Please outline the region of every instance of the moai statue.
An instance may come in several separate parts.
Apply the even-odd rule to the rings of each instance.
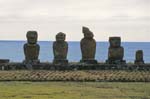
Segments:
[[[144,64],[143,55],[143,51],[141,50],[137,50],[136,52],[135,59],[136,57],[135,62],[135,64]]]
[[[36,64],[40,62],[38,58],[40,49],[39,43],[38,45],[37,42],[38,35],[36,31],[28,31],[26,36],[27,38],[27,42],[28,43],[24,44],[24,50],[25,58],[24,63],[29,65],[34,64]]]
[[[124,49],[121,45],[121,38],[119,37],[110,37],[109,40],[110,46],[109,47],[108,56],[108,60],[106,60],[106,63],[111,64],[124,64],[125,62],[125,60],[123,60],[124,54]]]
[[[64,33],[60,32],[56,35],[56,40],[53,44],[53,48],[54,58],[53,63],[56,64],[67,64],[68,62],[67,58],[68,48],[68,43],[64,40],[66,39],[66,35]]]
[[[89,28],[85,27],[82,27],[82,31],[84,35],[84,38],[81,40],[80,45],[81,48],[82,58],[80,61],[82,63],[92,64],[96,64],[97,62],[97,60],[95,60],[96,46],[96,42],[94,38],[93,40],[94,35],[93,32],[90,31]]]

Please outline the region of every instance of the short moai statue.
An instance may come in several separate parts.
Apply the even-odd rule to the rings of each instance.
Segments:
[[[121,38],[119,37],[110,37],[109,40],[110,45],[108,51],[108,60],[106,60],[106,63],[111,64],[124,64],[125,62],[125,60],[123,60],[124,54],[124,49],[121,45]]]
[[[53,44],[53,50],[54,58],[53,63],[56,64],[67,64],[68,62],[67,58],[68,48],[68,43],[64,40],[66,39],[66,35],[64,33],[60,32],[56,35],[56,40]]]
[[[143,55],[143,51],[142,50],[138,50],[136,51],[135,60],[135,64],[144,64]]]
[[[95,60],[96,46],[96,42],[94,38],[93,39],[94,35],[93,32],[90,31],[89,28],[85,27],[82,27],[82,31],[84,35],[84,37],[81,41],[80,44],[82,56],[82,59],[79,61],[82,63],[93,64],[97,64],[97,60]]]
[[[40,48],[39,44],[37,44],[38,35],[36,31],[28,31],[26,35],[27,39],[27,43],[25,44],[24,45],[24,52],[25,58],[24,63],[29,65],[34,64],[40,63],[39,58],[38,60]]]

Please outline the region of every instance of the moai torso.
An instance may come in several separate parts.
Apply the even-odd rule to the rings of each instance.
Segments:
[[[82,59],[85,60],[90,60],[95,59],[96,47],[96,41],[93,39],[89,39],[83,38],[81,41],[81,45]]]
[[[37,43],[37,38],[38,36],[36,31],[28,31],[27,34],[27,42],[28,43],[24,44],[24,48],[25,60],[24,62],[27,64],[38,63],[39,62],[38,58],[40,49],[40,47]]]
[[[56,35],[56,40],[53,44],[53,47],[54,59],[53,63],[59,63],[63,64],[64,63],[68,63],[67,57],[68,49],[68,44],[65,40],[66,36],[64,33],[61,32]]]
[[[118,64],[125,63],[124,59],[123,61],[124,53],[124,49],[121,45],[121,38],[119,37],[110,37],[109,40],[110,46],[108,50],[108,58],[107,62],[113,64]]]
[[[67,59],[68,46],[67,42],[54,42],[53,46],[54,54],[54,58],[57,59]]]
[[[110,60],[123,60],[124,52],[124,48],[123,47],[115,48],[111,48],[110,46],[109,51],[109,52],[108,56]]]
[[[85,37],[81,40],[80,44],[82,56],[82,58],[80,62],[88,63],[93,64],[97,63],[96,59],[95,61],[96,46],[96,42],[94,38],[93,40],[94,35],[93,34],[87,27],[83,27],[82,29],[84,36]]]
[[[27,44],[27,42],[24,46],[25,59],[29,61],[30,60],[38,60],[39,53],[40,47],[38,44]]]
[[[135,62],[135,64],[144,64],[143,55],[143,51],[141,50],[137,50],[136,52],[135,59],[136,57]]]

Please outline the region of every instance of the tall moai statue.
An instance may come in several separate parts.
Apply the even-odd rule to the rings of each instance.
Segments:
[[[119,37],[109,37],[109,41],[110,45],[108,51],[108,60],[106,60],[106,63],[111,64],[124,64],[125,62],[125,60],[123,60],[124,54],[124,49],[121,45],[121,38]]]
[[[27,39],[27,43],[25,44],[24,45],[24,52],[25,58],[24,63],[27,64],[36,64],[40,62],[38,58],[39,56],[40,47],[39,44],[37,44],[38,35],[36,31],[28,31],[26,35]]]
[[[135,64],[144,64],[143,55],[143,51],[142,50],[138,50],[136,51],[135,60]]]
[[[84,38],[81,40],[80,45],[81,48],[82,58],[80,61],[82,63],[92,64],[96,64],[97,62],[97,60],[95,60],[96,46],[96,42],[94,38],[93,39],[94,35],[93,32],[90,31],[89,28],[85,27],[82,27],[82,31],[84,35]]]
[[[60,32],[56,35],[56,40],[53,44],[53,48],[54,58],[53,63],[56,64],[67,64],[68,62],[67,58],[68,48],[68,43],[64,40],[66,39],[66,35],[64,33]]]

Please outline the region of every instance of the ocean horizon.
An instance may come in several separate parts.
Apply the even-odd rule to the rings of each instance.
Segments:
[[[0,40],[0,59],[10,59],[11,62],[22,62],[24,59],[23,45],[27,42],[23,40]],[[150,42],[122,42],[122,46],[124,47],[124,60],[126,60],[128,62],[134,62],[135,58],[135,54],[136,50],[143,50],[144,54],[144,59],[146,63],[150,63],[150,52]],[[53,41],[38,41],[38,43],[40,46],[40,53],[39,58],[41,62],[52,62],[53,60],[53,51],[52,47]],[[71,62],[79,62],[81,58],[80,41],[68,41],[68,48],[69,46],[68,53],[68,60]],[[95,58],[97,60],[100,62],[105,62],[106,58],[107,60],[108,52],[109,42],[101,41],[97,41],[96,55]]]

